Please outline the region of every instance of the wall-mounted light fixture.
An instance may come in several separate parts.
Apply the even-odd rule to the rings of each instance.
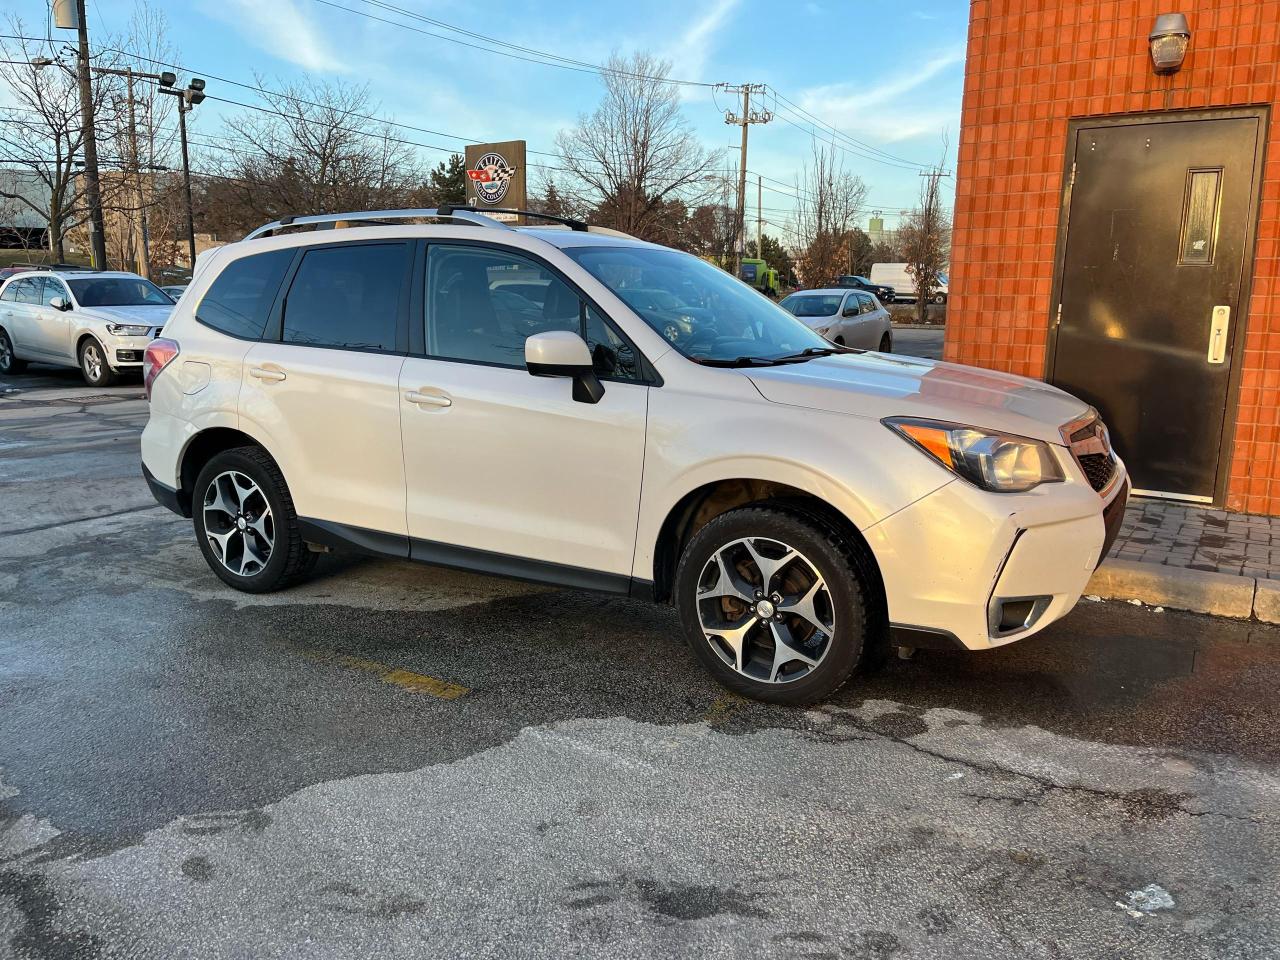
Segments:
[[[1160,75],[1170,75],[1176,73],[1182,66],[1189,44],[1191,35],[1186,15],[1179,13],[1159,15],[1149,36],[1149,48],[1155,74]]]

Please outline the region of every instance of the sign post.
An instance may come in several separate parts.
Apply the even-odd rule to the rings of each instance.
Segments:
[[[486,207],[526,209],[528,200],[526,182],[526,142],[522,140],[468,145],[465,149],[465,162],[467,177],[467,202],[479,212],[485,212]],[[523,223],[524,218],[514,214],[492,213],[493,218],[507,222]]]

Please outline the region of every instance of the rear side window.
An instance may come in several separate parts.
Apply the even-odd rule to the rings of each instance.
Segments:
[[[304,255],[284,301],[283,342],[305,345],[392,352],[396,350],[401,296],[409,261],[409,245],[402,243],[358,244],[309,250]]]
[[[262,335],[279,287],[294,256],[294,249],[283,249],[240,258],[231,262],[217,277],[206,291],[195,310],[195,316],[202,324],[241,339],[258,340]]]
[[[16,302],[28,304],[39,304],[41,300],[41,287],[40,278],[26,278],[15,281],[15,298]]]

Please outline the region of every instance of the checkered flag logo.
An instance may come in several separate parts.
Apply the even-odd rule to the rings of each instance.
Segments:
[[[478,198],[486,203],[493,204],[500,202],[507,192],[509,182],[516,173],[516,168],[510,165],[502,156],[495,153],[488,153],[478,159],[473,169],[467,171],[468,177],[474,182]]]

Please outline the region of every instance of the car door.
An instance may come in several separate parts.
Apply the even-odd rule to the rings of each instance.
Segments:
[[[420,354],[407,359],[400,378],[405,470],[408,481],[408,525],[414,557],[554,581],[604,587],[622,585],[631,570],[635,542],[649,392],[635,348],[557,273],[542,262],[508,248],[454,242],[429,244],[423,275],[425,329]],[[606,390],[598,404],[575,401],[569,378],[532,376],[524,367],[524,341],[532,333],[562,328],[585,334]],[[513,305],[494,295],[497,280],[523,278],[543,286],[542,300]]]
[[[39,277],[20,277],[12,282],[12,300],[6,303],[9,314],[10,334],[16,349],[16,355],[30,359],[49,359],[39,323],[42,285]]]
[[[381,549],[407,553],[404,468],[401,456],[399,374],[407,344],[408,291],[414,243],[392,240],[303,246],[296,255],[266,333],[245,355],[238,411],[245,430],[261,437],[284,473],[298,516]]]
[[[68,362],[77,362],[73,325],[73,313],[69,310],[60,310],[53,307],[51,301],[58,297],[63,298],[67,304],[75,304],[66,285],[58,277],[46,276],[41,278],[40,306],[38,316],[38,327],[40,336],[49,356]]]

